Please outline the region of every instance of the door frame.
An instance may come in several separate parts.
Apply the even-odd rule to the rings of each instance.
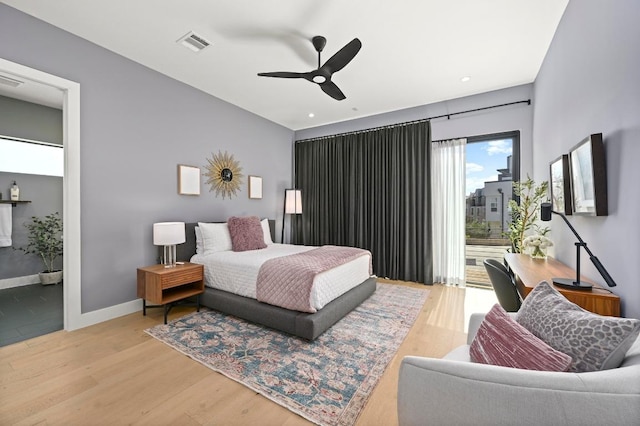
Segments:
[[[69,331],[84,327],[87,321],[83,317],[81,309],[81,205],[80,182],[80,84],[51,74],[0,58],[0,72],[9,74],[53,87],[61,90],[63,98],[63,137],[64,159],[63,196],[63,234],[64,246],[63,263],[64,279],[63,294],[64,316],[64,329]]]

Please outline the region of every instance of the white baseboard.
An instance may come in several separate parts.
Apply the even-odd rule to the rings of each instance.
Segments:
[[[36,284],[40,283],[40,279],[38,274],[32,275],[19,277],[4,279],[0,280],[0,289],[5,289],[23,286],[29,285]]]
[[[66,329],[67,331],[71,331],[86,327],[136,312],[142,311],[142,302],[140,298],[132,301],[86,313],[84,313],[74,320],[68,322]]]

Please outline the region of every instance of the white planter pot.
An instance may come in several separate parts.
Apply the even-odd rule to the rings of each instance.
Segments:
[[[47,285],[56,284],[60,282],[61,282],[63,275],[63,271],[55,271],[53,272],[43,272],[39,273],[39,277],[42,285]]]

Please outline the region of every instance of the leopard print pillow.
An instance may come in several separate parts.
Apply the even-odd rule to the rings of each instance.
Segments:
[[[551,347],[572,357],[572,363],[569,371],[580,372],[604,370],[618,367],[622,362],[626,353],[633,344],[640,333],[640,320],[623,318],[601,316],[587,311],[569,301],[552,286],[542,281],[525,299],[516,317],[516,321]]]

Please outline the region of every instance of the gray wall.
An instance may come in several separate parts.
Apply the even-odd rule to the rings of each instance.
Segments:
[[[3,96],[0,96],[0,135],[11,136],[19,138],[27,139],[59,144],[63,144],[63,134],[62,111],[58,109],[48,107]]]
[[[534,90],[530,84],[480,94],[462,98],[387,113],[315,128],[300,130],[295,133],[296,140],[359,130],[431,117],[456,112],[530,99]],[[525,176],[532,173],[532,128],[533,108],[524,104],[510,106],[461,115],[453,116],[449,119],[436,119],[432,121],[432,140],[439,140],[482,135],[519,130],[521,141],[521,175]]]
[[[28,243],[28,234],[24,226],[25,222],[29,222],[32,216],[43,216],[56,212],[63,214],[63,189],[62,178],[49,176],[0,172],[0,181],[3,191],[3,199],[8,199],[8,189],[14,178],[20,189],[21,198],[32,202],[25,204],[19,204],[12,208],[12,237],[13,247],[25,247]],[[10,247],[0,247],[0,279],[12,278],[36,274],[44,270],[44,263],[38,255],[27,254]],[[62,258],[55,263],[57,268],[62,268]]]
[[[549,163],[591,133],[603,133],[607,160],[609,211],[608,217],[573,217],[569,220],[608,270],[618,285],[612,291],[621,296],[624,315],[640,319],[640,245],[638,241],[640,234],[640,199],[638,187],[640,180],[640,83],[640,27],[637,22],[640,15],[640,2],[633,0],[602,1],[598,0],[572,0],[567,7],[535,83],[534,136],[534,175],[537,180],[547,179]],[[575,238],[559,217],[552,221],[552,237],[555,242],[556,257],[575,267]],[[606,286],[584,252],[581,259],[585,275]]]
[[[283,190],[291,184],[291,155],[292,131],[185,85],[5,5],[0,5],[0,57],[80,83],[81,91],[82,312],[88,312],[136,299],[136,267],[155,263],[156,249],[152,244],[152,223],[162,221],[226,220],[231,215],[255,214],[262,217],[280,218]],[[205,166],[206,158],[219,151],[228,151],[239,161],[244,175],[263,176],[263,200],[248,200],[246,180],[238,197],[229,200],[215,197],[203,183],[201,196],[181,196],[177,194],[177,164]]]
[[[32,216],[43,216],[57,211],[62,214],[63,195],[62,190],[62,178],[56,177],[0,172],[0,191],[5,200],[10,198],[10,186],[15,179],[20,189],[21,199],[33,201],[29,204],[20,204],[12,209],[12,235],[13,247],[25,247],[28,242],[28,235],[23,223],[29,222]],[[62,144],[62,111],[52,108],[6,97],[0,95],[0,135],[47,142]],[[36,274],[44,269],[43,261],[38,256],[17,251],[10,247],[0,247],[0,279],[12,278]],[[61,267],[61,258],[58,265],[56,266]]]

